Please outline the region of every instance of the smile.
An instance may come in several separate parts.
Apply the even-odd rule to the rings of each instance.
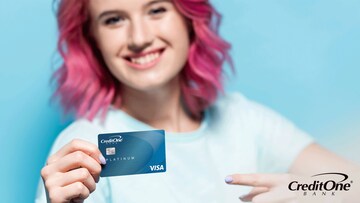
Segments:
[[[160,54],[158,51],[157,53],[153,53],[146,55],[142,57],[136,58],[130,58],[130,59],[132,63],[141,64],[145,64],[153,61],[159,57],[160,55]]]
[[[159,62],[162,54],[165,49],[159,49],[145,53],[127,56],[123,58],[127,59],[126,60],[126,62],[128,65],[137,69],[145,69],[149,68],[153,66]]]

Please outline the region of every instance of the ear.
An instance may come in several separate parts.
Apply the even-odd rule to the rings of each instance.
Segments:
[[[193,26],[193,21],[191,19],[184,17],[185,22],[187,30],[188,30],[188,36],[190,40],[190,42],[192,42],[195,36],[195,32]]]
[[[98,39],[98,35],[96,31],[89,29],[88,37],[87,38],[89,43],[92,47],[93,50],[99,52],[97,53],[101,53],[100,49],[99,48],[99,43],[97,39]]]
[[[98,46],[97,37],[98,35],[96,27],[94,24],[94,22],[91,18],[91,16],[88,16],[88,18],[86,22],[84,24],[83,31],[85,36],[88,41],[89,39],[89,43],[95,45],[97,48]]]

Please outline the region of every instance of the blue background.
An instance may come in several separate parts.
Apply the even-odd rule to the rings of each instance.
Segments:
[[[224,16],[221,32],[233,45],[232,53],[237,71],[236,77],[228,80],[227,89],[241,91],[247,96],[276,110],[293,121],[301,128],[313,135],[319,143],[340,154],[359,163],[360,159],[354,155],[360,153],[357,145],[360,141],[360,90],[359,86],[360,64],[360,1],[356,0],[279,0],[275,1],[237,0],[213,0],[216,6]],[[36,0],[28,1],[23,0],[11,1],[0,0],[0,109],[0,127],[1,137],[0,146],[1,170],[0,189],[2,202],[33,202],[40,172],[52,143],[60,131],[68,124],[69,120],[61,119],[61,110],[58,105],[49,103],[53,88],[49,81],[51,74],[58,64],[55,50],[56,40],[56,25],[51,1]]]

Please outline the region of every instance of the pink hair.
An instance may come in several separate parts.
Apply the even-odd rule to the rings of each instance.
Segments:
[[[56,91],[53,96],[55,97],[59,96],[66,113],[75,111],[77,117],[85,117],[91,121],[100,111],[105,117],[108,107],[112,104],[119,107],[121,104],[121,96],[120,92],[121,84],[107,69],[99,51],[96,47],[94,42],[89,35],[89,21],[88,0],[61,0],[58,9],[57,17],[59,30],[58,50],[63,60],[62,66],[55,72],[53,76],[57,81],[58,86]],[[230,45],[218,35],[218,30],[221,18],[221,16],[211,5],[208,0],[173,0],[176,7],[191,23],[191,43],[187,62],[181,73],[181,92],[187,107],[194,117],[200,117],[202,111],[214,102],[217,97],[218,91],[223,92],[222,69],[223,64],[227,61],[233,67],[230,55],[228,53]]]

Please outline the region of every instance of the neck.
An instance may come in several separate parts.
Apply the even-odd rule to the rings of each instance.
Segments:
[[[157,129],[163,129],[169,132],[185,132],[192,131],[198,128],[201,122],[192,118],[187,112],[185,106],[181,101],[181,95],[179,79],[175,79],[160,89],[145,91],[141,91],[128,87],[124,87],[122,93],[122,105],[121,109],[131,116]]]

